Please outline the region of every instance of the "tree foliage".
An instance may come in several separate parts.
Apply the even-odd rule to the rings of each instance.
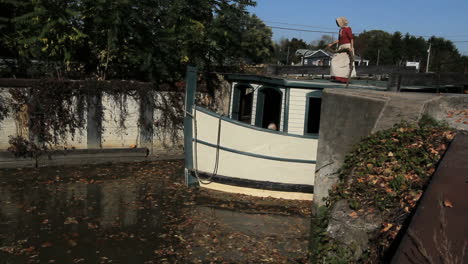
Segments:
[[[433,37],[426,40],[422,37],[413,36],[408,33],[403,36],[399,31],[395,32],[391,34],[387,32],[379,30],[374,30],[370,31],[366,31],[356,36],[356,53],[366,59],[369,59],[374,66],[378,60],[380,65],[397,65],[402,66],[408,61],[420,62],[422,66],[426,65],[427,61],[429,44],[431,43],[431,47],[430,70],[439,72],[460,71],[464,71],[464,59],[455,46],[452,41],[443,38]],[[424,67],[420,67],[424,70]]]
[[[53,76],[69,76],[71,72],[77,72],[87,77],[95,77],[99,79],[124,78],[164,81],[179,79],[186,63],[195,64],[205,68],[214,65],[236,64],[243,61],[260,63],[269,57],[272,48],[271,39],[272,32],[258,17],[251,15],[245,10],[256,3],[251,0],[111,0],[76,0],[68,1],[46,0],[32,0],[23,2],[8,0],[1,5],[9,11],[1,13],[2,28],[7,29],[0,39],[2,55],[54,65]],[[17,51],[17,54],[11,54],[6,51]]]
[[[300,62],[301,58],[295,55],[295,52],[299,49],[309,49],[310,47],[304,40],[295,38],[289,39],[283,38],[278,41],[274,46],[274,58],[277,63],[287,65],[293,63],[295,64]]]
[[[462,72],[468,70],[468,57],[461,55],[452,41],[437,37],[432,37],[427,40],[422,37],[413,36],[408,33],[404,35],[400,32],[389,33],[381,30],[366,31],[355,36],[355,53],[364,59],[369,60],[371,65],[389,65],[403,66],[409,61],[416,62],[420,62],[420,70],[425,71],[425,66],[427,62],[429,44],[431,44],[430,71],[439,72]],[[291,39],[281,39],[274,44],[274,51],[271,62],[275,63],[284,64],[296,63],[300,62],[300,58],[294,55],[297,49],[309,49],[314,50],[323,49],[330,43],[334,41],[332,35],[322,35],[320,39],[314,40],[308,45],[304,40],[295,38]]]

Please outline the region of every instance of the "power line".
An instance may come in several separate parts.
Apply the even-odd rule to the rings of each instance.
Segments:
[[[324,31],[314,30],[298,29],[282,27],[270,26],[268,27],[272,28],[285,30],[296,31],[305,32],[320,33],[333,34],[337,34],[337,32]]]
[[[266,23],[279,24],[293,26],[306,27],[310,28],[325,29],[329,29],[331,30],[336,28],[325,27],[321,27],[308,25],[298,24],[294,24],[281,22],[267,21],[263,21]]]

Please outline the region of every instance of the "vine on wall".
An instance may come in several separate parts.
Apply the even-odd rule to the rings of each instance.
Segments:
[[[95,102],[100,102],[103,96],[108,96],[113,103],[113,107],[117,114],[114,118],[118,128],[124,132],[126,128],[126,123],[129,113],[128,99],[133,98],[136,102],[140,102],[138,125],[140,128],[155,134],[158,138],[175,143],[179,142],[182,136],[180,132],[183,127],[183,88],[175,85],[164,85],[122,81],[75,81],[51,79],[43,79],[28,88],[10,89],[11,100],[7,101],[0,97],[0,120],[7,116],[10,111],[16,116],[27,115],[27,122],[23,125],[28,127],[29,135],[19,134],[14,137],[10,137],[10,146],[9,150],[19,157],[30,157],[37,158],[50,150],[61,149],[69,139],[74,139],[77,135],[81,134],[86,127],[87,119],[86,110],[92,107],[94,111],[94,119],[98,127],[98,131],[101,135],[105,128],[101,125],[105,121],[104,112],[104,105]],[[158,114],[159,118],[154,122],[145,119],[144,112],[148,107]]]

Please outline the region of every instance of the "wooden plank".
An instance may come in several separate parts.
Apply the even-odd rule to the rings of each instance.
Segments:
[[[467,199],[468,181],[468,134],[461,133],[454,139],[440,164],[420,202],[408,228],[392,260],[391,264],[434,263],[468,263],[468,203]]]

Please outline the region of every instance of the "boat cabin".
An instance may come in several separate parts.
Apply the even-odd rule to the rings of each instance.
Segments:
[[[322,92],[324,88],[332,87],[338,85],[329,82],[288,80],[284,79],[250,75],[228,75],[227,78],[231,83],[232,87],[229,116],[231,119],[262,128],[276,128],[276,130],[290,134],[308,136],[318,136],[320,121],[320,115]]]

